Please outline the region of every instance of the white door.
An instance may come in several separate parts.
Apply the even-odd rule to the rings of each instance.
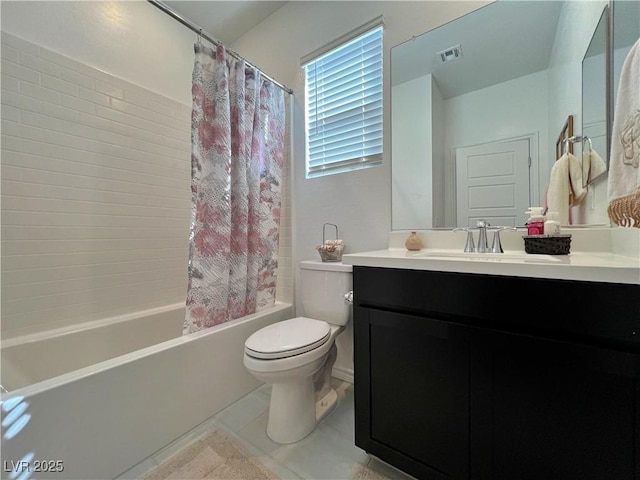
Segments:
[[[526,138],[516,140],[493,142],[476,146],[457,148],[455,152],[456,166],[456,183],[457,225],[474,227],[478,219],[485,219],[493,226],[523,226],[528,216],[525,212],[530,205],[530,140]]]

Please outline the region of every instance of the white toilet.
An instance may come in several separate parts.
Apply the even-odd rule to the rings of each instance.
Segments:
[[[337,403],[337,394],[331,386],[331,374],[337,353],[335,337],[343,331],[351,315],[352,266],[336,262],[305,261],[300,263],[301,275],[302,303],[307,317],[298,317],[273,324],[258,330],[245,341],[244,364],[248,371],[261,381],[272,385],[267,434],[273,441],[284,444],[293,443],[303,438],[313,431],[317,423],[333,410]]]

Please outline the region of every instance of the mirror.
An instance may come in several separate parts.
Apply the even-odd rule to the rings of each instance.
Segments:
[[[542,204],[555,154],[555,141],[569,114],[580,120],[582,61],[607,1],[520,1],[498,0],[397,46],[391,48],[392,230],[411,230],[474,225],[477,218],[486,218],[491,225],[524,226],[527,207]]]
[[[605,6],[582,62],[582,137],[581,142],[583,155],[582,159],[583,173],[583,187],[592,184],[597,178],[602,178],[607,166],[610,146],[611,119],[608,113],[608,104],[607,100],[610,96],[610,88],[607,83],[608,79],[607,59],[608,51],[607,43],[609,28],[609,8]]]

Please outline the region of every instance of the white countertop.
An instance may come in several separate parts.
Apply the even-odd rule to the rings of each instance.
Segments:
[[[574,251],[567,255],[549,255],[527,254],[521,250],[505,250],[505,253],[464,253],[462,249],[464,242],[460,242],[463,238],[456,237],[457,241],[453,244],[461,243],[460,249],[439,248],[425,248],[419,251],[408,251],[404,248],[397,248],[397,239],[390,241],[391,249],[354,253],[345,253],[342,258],[342,263],[346,265],[422,270],[513,276],[630,284],[640,284],[640,259],[635,255],[625,255],[614,253],[615,249],[589,249]],[[427,247],[431,244],[441,246],[443,238],[437,239],[424,231],[423,238]],[[584,242],[593,246],[594,242]],[[442,237],[442,232],[436,234]]]

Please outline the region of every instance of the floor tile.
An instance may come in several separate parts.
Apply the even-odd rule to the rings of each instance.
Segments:
[[[272,455],[284,446],[273,441],[267,436],[266,431],[268,416],[268,412],[265,412],[244,427],[244,428],[237,432],[240,437],[254,446],[266,454]]]
[[[303,478],[317,480],[326,479],[330,480],[343,479],[348,479],[355,463],[367,464],[368,460],[367,454],[362,450],[354,445],[352,441],[331,427],[321,424],[307,437],[294,444],[284,446],[274,451],[271,455]]]
[[[338,394],[338,405],[316,428],[309,436],[293,444],[283,445],[272,441],[266,434],[271,389],[271,385],[262,385],[147,459],[121,476],[118,480],[139,478],[152,468],[166,460],[204,433],[214,429],[221,429],[238,440],[269,469],[284,480],[348,480],[356,464],[366,465],[371,469],[388,477],[392,480],[415,480],[411,477],[370,455],[354,445],[354,395],[353,384],[333,378],[332,385]]]
[[[152,458],[147,458],[147,459],[139,463],[130,469],[126,471],[113,480],[135,480],[140,478],[150,471],[158,466],[158,463]]]
[[[409,475],[380,460],[376,457],[370,456],[370,460],[367,466],[372,470],[386,476],[387,477],[392,480],[415,480],[415,477]]]
[[[229,427],[232,431],[236,432],[240,430],[253,420],[268,410],[270,398],[263,393],[254,391],[243,397],[223,410],[216,416],[218,421]]]

